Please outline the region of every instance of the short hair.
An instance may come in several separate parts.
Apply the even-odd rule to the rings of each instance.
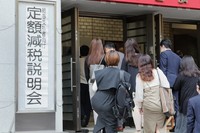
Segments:
[[[82,45],[80,48],[80,56],[87,56],[89,51],[89,47],[86,45]]]
[[[112,48],[115,49],[115,44],[112,42],[106,42],[104,46],[104,48],[110,48],[108,49]]]
[[[163,45],[167,48],[172,48],[172,42],[168,39],[164,39],[160,42],[160,46],[164,46]]]
[[[105,60],[107,65],[110,66],[118,66],[118,65],[120,58],[118,52],[114,50],[110,50],[112,51],[107,52],[105,56]]]

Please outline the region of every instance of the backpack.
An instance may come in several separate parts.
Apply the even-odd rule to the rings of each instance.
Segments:
[[[113,112],[115,116],[118,120],[118,126],[122,126],[125,121],[128,117],[132,117],[132,112],[134,105],[132,93],[131,94],[130,87],[131,87],[129,82],[125,82],[124,77],[124,71],[122,70],[120,70],[120,82],[116,91],[115,96],[115,105],[112,107],[113,111]]]

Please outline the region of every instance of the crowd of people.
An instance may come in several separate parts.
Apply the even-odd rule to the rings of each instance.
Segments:
[[[200,94],[200,71],[192,56],[188,55],[178,55],[172,51],[172,42],[168,39],[163,39],[160,43],[160,55],[159,66],[155,66],[150,55],[142,53],[137,42],[134,38],[128,38],[124,44],[124,53],[117,51],[113,42],[108,42],[103,45],[102,40],[98,38],[96,38],[91,41],[89,48],[87,45],[81,45],[80,52],[81,95],[81,123],[82,127],[87,127],[90,118],[90,114],[93,110],[94,124],[94,128],[93,133],[117,133],[117,120],[113,113],[112,107],[115,105],[115,94],[120,82],[120,71],[124,71],[124,77],[125,81],[130,83],[131,87],[131,91],[135,106],[132,112],[133,121],[136,129],[136,133],[165,133],[167,127],[164,127],[166,120],[168,117],[163,113],[161,104],[159,86],[172,89],[174,103],[175,115],[174,114],[175,127],[169,132],[182,133],[198,133],[200,130],[200,102],[199,104]],[[91,65],[104,65],[101,69],[91,73]],[[92,78],[93,74],[95,78]]]

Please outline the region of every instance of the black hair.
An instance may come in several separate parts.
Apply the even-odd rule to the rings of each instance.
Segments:
[[[167,48],[170,48],[171,50],[172,46],[172,42],[168,39],[164,39],[160,42],[160,46],[164,46],[163,45]]]
[[[87,56],[89,51],[89,47],[86,45],[82,45],[80,48],[80,56]]]
[[[110,48],[108,49],[113,48],[115,49],[115,44],[112,42],[106,42],[106,45],[105,43],[104,48]]]

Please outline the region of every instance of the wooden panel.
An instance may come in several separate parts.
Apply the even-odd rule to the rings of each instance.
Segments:
[[[146,41],[146,36],[141,36],[137,37],[133,36],[131,36],[127,38],[134,38],[138,43],[142,43],[142,44],[146,43],[147,39]]]
[[[125,30],[124,28],[125,33],[124,31],[125,40],[124,40],[125,42],[127,38],[133,38],[137,40],[135,41],[139,42],[137,43],[142,45],[140,45],[142,53],[146,53],[145,47],[147,42],[147,35],[146,20],[146,16],[144,15],[140,15],[142,16],[137,16],[126,18],[124,22],[125,23],[124,26]]]
[[[63,33],[71,31],[72,27],[71,29],[71,24],[67,24],[69,25],[62,26],[62,33]]]
[[[72,34],[71,36],[71,32],[63,34],[62,35],[62,41],[71,40]]]
[[[146,34],[146,29],[144,28],[140,29],[128,30],[127,32],[127,36],[142,36],[140,35],[145,36]]]
[[[70,80],[71,78],[71,72],[63,72],[62,76],[63,80],[66,79]]]
[[[62,70],[63,72],[68,71],[70,71],[70,64],[69,63],[67,64],[63,64],[62,67],[63,65]]]
[[[131,29],[145,27],[146,26],[144,21],[137,21],[139,22],[135,21],[137,22],[127,23],[127,29]]]
[[[66,25],[65,24],[71,23],[71,16],[67,16],[69,17],[62,18],[62,25]]]

